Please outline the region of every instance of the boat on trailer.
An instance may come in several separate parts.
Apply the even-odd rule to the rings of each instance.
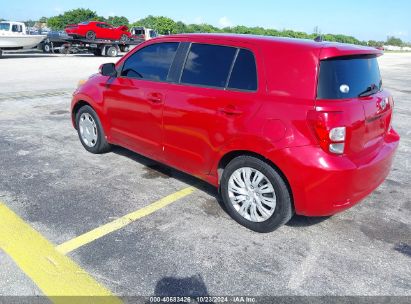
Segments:
[[[6,21],[2,21],[0,24],[0,57],[3,51],[11,50],[24,50],[31,49],[35,47],[46,38],[46,35],[33,35],[27,34],[27,32],[25,24],[20,22]]]

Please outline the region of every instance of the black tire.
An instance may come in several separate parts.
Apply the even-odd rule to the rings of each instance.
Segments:
[[[272,166],[260,159],[250,156],[239,156],[231,161],[224,170],[220,185],[220,190],[224,205],[227,211],[232,218],[240,224],[256,232],[265,233],[271,232],[286,223],[292,218],[294,211],[291,196],[286,183],[282,177]],[[238,168],[248,167],[259,171],[266,176],[269,181],[273,186],[276,198],[276,205],[273,213],[267,220],[260,222],[254,222],[247,219],[241,215],[234,207],[230,200],[228,187],[231,176]]]
[[[43,52],[46,53],[51,53],[51,45],[48,43],[44,43],[42,47]]]
[[[128,52],[129,50],[129,46],[123,45],[120,46],[120,51],[123,52]]]
[[[111,145],[107,142],[103,128],[96,112],[90,106],[86,105],[81,107],[76,114],[76,126],[78,134],[80,141],[85,149],[89,152],[96,154],[100,154],[108,152],[111,150]],[[81,118],[82,114],[89,114],[94,120],[96,124],[97,134],[97,141],[93,147],[88,146],[83,140],[80,131],[79,123]]]
[[[102,54],[101,49],[97,48],[99,49],[95,49],[93,52],[94,55],[97,56],[102,56]]]
[[[118,55],[118,51],[117,47],[113,46],[109,46],[111,47],[107,47],[106,52],[106,56],[111,57],[116,57]]]
[[[96,38],[96,33],[92,31],[88,31],[86,34],[86,39],[91,40],[95,40]]]

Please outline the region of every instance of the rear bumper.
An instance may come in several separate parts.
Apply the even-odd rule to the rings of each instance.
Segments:
[[[353,160],[346,156],[335,156],[324,152],[320,147],[312,146],[297,147],[287,149],[288,158],[284,158],[284,164],[281,168],[288,179],[293,193],[294,203],[297,214],[309,216],[325,216],[334,214],[349,208],[359,202],[377,188],[385,179],[390,171],[394,155],[399,143],[399,135],[392,129],[387,135],[382,146],[371,155],[358,159]]]

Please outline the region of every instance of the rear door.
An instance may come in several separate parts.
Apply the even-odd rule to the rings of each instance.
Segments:
[[[179,83],[169,88],[165,105],[163,118],[164,128],[164,156],[166,163],[196,175],[208,174],[212,163],[222,146],[235,136],[239,136],[247,128],[246,121],[254,114],[258,107],[256,95],[258,90],[256,64],[253,51],[243,48],[208,44],[192,43],[182,64],[182,69]]]

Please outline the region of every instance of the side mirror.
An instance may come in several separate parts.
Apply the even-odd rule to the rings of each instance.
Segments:
[[[117,71],[114,63],[104,63],[106,64],[102,64],[99,69],[100,74],[104,75],[102,76],[116,77],[117,75]]]

